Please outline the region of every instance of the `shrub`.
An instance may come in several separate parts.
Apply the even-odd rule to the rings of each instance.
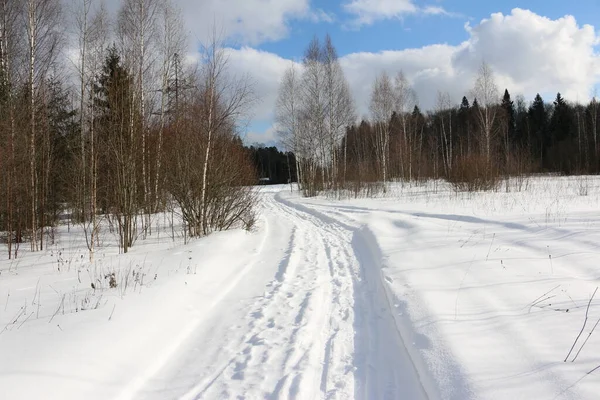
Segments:
[[[498,188],[500,181],[500,176],[497,169],[494,164],[488,161],[484,155],[475,154],[466,156],[457,160],[454,164],[452,169],[449,174],[447,179],[456,191],[467,192],[472,192],[486,190],[494,190]]]

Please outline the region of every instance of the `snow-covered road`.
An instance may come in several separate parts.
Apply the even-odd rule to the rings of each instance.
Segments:
[[[172,375],[161,373],[164,388],[170,395],[184,399],[210,398],[339,399],[425,399],[428,394],[395,323],[391,306],[381,281],[379,253],[373,251],[359,229],[309,211],[285,199],[281,192],[264,192],[263,202],[265,239],[270,245],[264,246],[258,256],[263,262],[260,268],[275,272],[264,293],[253,300],[240,320],[232,321],[233,327],[215,335],[215,329],[203,329],[209,337],[195,336],[193,341],[182,342],[182,349],[208,342],[219,350],[219,354],[196,376],[198,383],[182,392],[174,391],[172,383],[182,371],[193,368],[198,359],[174,357]],[[218,307],[217,316],[228,316],[236,311],[227,308],[232,304],[224,299]],[[144,391],[148,398],[160,398],[166,394],[164,390]],[[273,257],[273,243],[285,243],[279,256]],[[238,285],[243,286],[248,283],[243,279]],[[222,324],[221,317],[213,321]]]

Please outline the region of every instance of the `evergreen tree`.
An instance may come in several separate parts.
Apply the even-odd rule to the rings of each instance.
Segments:
[[[402,133],[402,121],[400,116],[395,110],[391,115],[389,123],[390,140],[393,141],[399,139]]]
[[[559,92],[554,102],[554,109],[549,123],[550,141],[546,159],[546,167],[551,170],[569,174],[581,167],[581,160],[575,138],[576,127],[575,124],[576,119],[573,109],[564,99]]]
[[[95,96],[94,100],[97,110],[96,114],[100,122],[116,122],[113,118],[122,118],[129,113],[124,111],[128,111],[129,105],[125,103],[129,101],[129,94],[131,90],[132,80],[129,73],[122,63],[121,58],[115,45],[108,49],[102,71],[93,89]]]
[[[550,131],[551,135],[550,140],[551,140],[550,144],[554,145],[568,138],[572,137],[573,119],[573,114],[572,109],[568,103],[563,98],[559,92],[554,102],[554,111],[550,120]]]
[[[411,114],[412,119],[413,123],[416,127],[416,131],[421,131],[425,125],[426,121],[425,116],[417,105],[415,105]]]
[[[133,96],[133,79],[122,63],[116,47],[112,46],[108,51],[98,83],[93,87],[96,119],[92,122],[96,125],[98,148],[98,170],[103,172],[98,176],[98,194],[102,210],[111,212],[115,217],[119,226],[120,245],[124,252],[128,251],[137,236],[136,218],[141,204],[141,186],[139,169],[139,139],[136,133],[136,124],[139,120],[139,114],[134,107]]]
[[[529,138],[528,140],[531,146],[532,155],[539,160],[543,167],[544,155],[549,143],[548,126],[548,113],[543,100],[541,96],[538,93],[528,111],[529,133]]]
[[[514,104],[508,91],[508,89],[506,89],[501,103],[501,107],[503,111],[504,122],[506,129],[505,133],[508,137],[511,144],[514,144],[516,140],[516,120]]]
[[[289,152],[287,153],[279,151],[276,147],[257,147],[251,146],[248,150],[253,161],[261,183],[268,184],[283,184],[297,181],[296,174],[296,165],[294,153]]]
[[[528,122],[528,109],[524,97],[520,95],[517,97],[515,109],[515,143],[519,148],[523,149],[529,145],[527,142]]]
[[[594,96],[586,108],[586,113],[585,124],[587,127],[587,135],[585,135],[586,139],[583,144],[583,150],[589,161],[588,172],[597,173],[600,171],[600,147],[598,133],[600,125],[600,107],[597,99]]]
[[[458,128],[459,143],[461,155],[470,152],[471,146],[472,124],[472,112],[471,107],[468,100],[466,96],[463,96],[461,103],[458,110],[457,120]]]
[[[48,174],[47,194],[48,198],[46,208],[48,213],[47,218],[54,220],[57,216],[61,203],[76,202],[73,184],[77,178],[74,174],[75,156],[80,150],[80,142],[78,138],[79,127],[75,117],[77,112],[73,109],[70,96],[60,80],[54,77],[48,80],[48,100],[45,105],[46,116],[48,121],[48,127],[49,151],[46,166],[42,166],[42,170]]]
[[[478,116],[480,112],[479,109],[480,108],[478,100],[475,97],[471,106],[470,113],[470,117],[469,119],[471,126],[473,132],[469,134],[469,143],[470,141],[469,150],[469,154],[477,148],[478,144],[477,142],[480,136],[476,132],[478,125]]]

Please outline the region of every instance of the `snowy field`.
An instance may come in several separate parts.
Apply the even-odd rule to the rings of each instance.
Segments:
[[[467,399],[598,399],[600,388],[600,346],[600,293],[591,296],[600,284],[600,179],[594,177],[572,178],[540,177],[527,180],[519,192],[516,181],[496,192],[456,194],[442,181],[419,186],[393,185],[385,198],[335,201],[324,197],[303,200],[287,186],[261,188],[260,217],[254,232],[234,231],[219,233],[184,245],[181,237],[172,238],[166,215],[153,219],[153,235],[137,242],[128,255],[118,255],[115,235],[106,228],[94,264],[90,264],[81,228],[59,226],[52,245],[42,252],[29,253],[23,243],[18,260],[0,260],[0,398],[5,399]]]

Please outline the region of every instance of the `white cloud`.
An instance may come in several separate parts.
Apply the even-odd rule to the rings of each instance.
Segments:
[[[437,90],[449,92],[455,102],[459,102],[461,97],[468,94],[479,66],[484,59],[493,68],[498,86],[503,91],[506,87],[513,95],[522,94],[529,100],[539,91],[549,101],[559,90],[568,100],[583,101],[589,99],[591,91],[600,76],[600,57],[594,50],[600,39],[590,25],[578,26],[576,20],[571,15],[553,21],[527,10],[515,9],[509,15],[495,14],[473,27],[466,25],[469,39],[458,45],[434,45],[421,48],[375,53],[353,53],[341,59],[362,113],[366,113],[366,106],[374,77],[383,70],[393,75],[402,69],[417,91],[421,106],[426,109],[434,107]]]
[[[318,9],[311,11],[308,16],[308,18],[311,22],[316,23],[322,22],[329,23],[334,23],[336,21],[336,17],[333,13],[329,13],[321,9]]]
[[[254,94],[259,100],[253,110],[252,115],[254,120],[263,121],[269,121],[273,119],[274,115],[274,110],[279,86],[279,82],[285,71],[291,66],[293,62],[275,54],[259,50],[249,47],[243,47],[240,49],[228,49],[228,64],[230,73],[237,76],[248,75],[254,88]]]
[[[292,19],[309,17],[310,11],[309,0],[231,0],[227,1],[217,0],[207,0],[201,2],[188,0],[180,3],[186,11],[187,27],[200,27],[198,30],[191,28],[200,39],[208,33],[202,31],[202,27],[209,27],[214,20],[229,35],[244,44],[254,44],[281,39],[288,35],[288,27],[287,22]]]
[[[199,43],[208,39],[214,25],[225,34],[229,40],[244,46],[240,50],[228,49],[230,61],[229,65],[231,73],[238,76],[247,75],[253,80],[256,98],[260,99],[251,111],[252,119],[268,125],[272,121],[279,80],[285,70],[292,62],[274,54],[260,51],[248,46],[255,46],[265,42],[281,40],[289,35],[289,22],[296,20],[307,21],[313,23],[334,23],[335,16],[321,9],[311,7],[311,0],[171,0],[182,11],[183,25],[189,37],[189,47],[185,58],[186,62],[193,63],[199,59],[198,49]],[[105,4],[112,18],[116,17],[123,0],[105,0]],[[271,128],[271,134],[262,136],[261,142],[274,139],[275,129]],[[66,52],[70,58],[76,59],[77,51],[71,49]],[[72,34],[70,48],[75,48],[75,38]],[[261,138],[261,133],[248,133],[249,139],[256,135]]]
[[[550,93],[559,91],[572,100],[583,100],[589,98],[589,91],[598,78],[599,57],[594,50],[599,38],[591,25],[578,26],[574,17],[568,16],[555,20],[540,16],[528,10],[514,9],[510,15],[495,14],[474,27],[467,27],[471,37],[467,46],[457,51],[453,61],[455,69],[471,72],[483,58],[493,67],[502,85],[530,96],[536,92]]]
[[[437,91],[447,91],[456,103],[470,91],[479,64],[484,60],[494,69],[499,89],[508,88],[512,95],[523,94],[530,100],[539,91],[548,102],[559,91],[570,101],[583,101],[589,98],[591,90],[598,81],[600,70],[599,56],[594,50],[600,39],[591,25],[579,26],[573,16],[553,20],[522,9],[515,9],[508,15],[496,13],[476,24],[464,26],[469,36],[463,43],[456,45],[437,44],[419,48],[375,53],[365,52],[350,54],[340,58],[362,116],[367,114],[372,81],[383,69],[392,75],[402,70],[417,91],[422,109],[434,107]],[[332,22],[335,18],[320,10],[311,9],[309,0],[181,0],[176,3],[183,9],[187,25],[193,33],[191,40],[202,39],[213,21],[248,45],[284,37],[288,34],[288,21],[295,19]],[[292,61],[251,47],[243,47],[237,50],[229,50],[232,71],[237,74],[247,74],[254,80],[257,97],[262,100],[253,108],[253,117],[263,125],[272,125],[273,115],[279,80]],[[436,6],[418,8],[412,0],[350,0],[344,7],[364,25],[385,18],[398,18],[408,13],[444,14],[444,10]],[[121,0],[108,0],[109,7],[115,12]],[[274,133],[272,128],[266,138],[271,139]]]
[[[270,126],[264,131],[250,129],[247,133],[241,135],[246,144],[261,143],[271,145],[277,145],[279,140],[276,127],[273,122],[276,101],[278,94],[279,83],[285,72],[294,62],[274,54],[249,47],[243,47],[239,49],[228,49],[229,70],[231,74],[238,76],[247,75],[253,84],[255,96],[259,99],[251,112],[252,121],[256,124]]]
[[[351,0],[343,5],[344,10],[355,17],[351,22],[350,26],[357,28],[364,25],[369,25],[379,20],[394,19],[399,19],[406,15],[419,13],[431,15],[444,15],[449,16],[454,14],[448,13],[442,6],[432,6],[418,7],[413,0]]]
[[[310,6],[310,0],[172,0],[183,11],[184,21],[192,42],[203,41],[209,35],[213,24],[220,28],[231,38],[242,44],[255,45],[265,42],[278,40],[286,37],[289,33],[288,22],[299,19],[317,22],[324,22],[331,21],[331,16],[319,10],[312,10]],[[109,10],[115,14],[123,0],[106,0]]]
[[[366,116],[368,109],[368,102],[375,77],[383,71],[387,71],[392,76],[402,70],[414,87],[419,97],[420,104],[426,108],[432,107],[435,103],[435,98],[438,90],[448,91],[452,93],[460,92],[463,86],[463,82],[469,78],[458,79],[457,73],[452,66],[452,59],[458,47],[446,45],[434,45],[416,49],[410,49],[399,51],[386,51],[378,53],[356,53],[345,56],[340,60],[349,81],[358,106],[360,116]]]
[[[276,125],[271,125],[267,130],[263,132],[259,132],[251,131],[242,137],[243,140],[246,145],[263,144],[270,146],[273,145],[277,146],[279,141]]]
[[[434,15],[446,15],[448,14],[446,10],[442,7],[438,6],[428,6],[423,9],[423,11],[424,13]]]
[[[447,11],[447,10],[440,6],[427,6],[421,9],[421,11],[425,14],[430,15],[441,15],[449,17],[460,17],[464,18],[464,15],[460,13],[452,12]]]
[[[412,0],[351,0],[350,2],[345,4],[344,7],[345,11],[355,16],[356,18],[353,22],[354,25],[358,26],[371,24],[380,19],[385,19],[398,18],[406,14],[416,13],[418,9],[414,4]]]
[[[341,62],[354,94],[361,116],[367,116],[370,93],[375,76],[385,69],[391,75],[403,70],[418,94],[420,105],[424,110],[434,108],[438,90],[448,92],[454,102],[458,104],[463,95],[468,95],[473,84],[478,67],[484,59],[494,70],[499,89],[508,88],[512,95],[523,94],[530,101],[539,91],[548,102],[559,91],[570,101],[584,101],[589,99],[591,91],[600,76],[600,57],[594,50],[600,39],[591,25],[578,26],[575,18],[568,16],[555,20],[548,19],[526,10],[514,9],[509,15],[495,14],[474,26],[465,26],[470,37],[459,45],[438,44],[415,49],[374,53],[366,52],[349,54],[341,58]],[[256,109],[255,115],[264,122],[272,120],[279,80],[291,61],[269,53],[245,48],[236,52],[232,59],[241,70],[248,71],[254,78],[263,101]]]

